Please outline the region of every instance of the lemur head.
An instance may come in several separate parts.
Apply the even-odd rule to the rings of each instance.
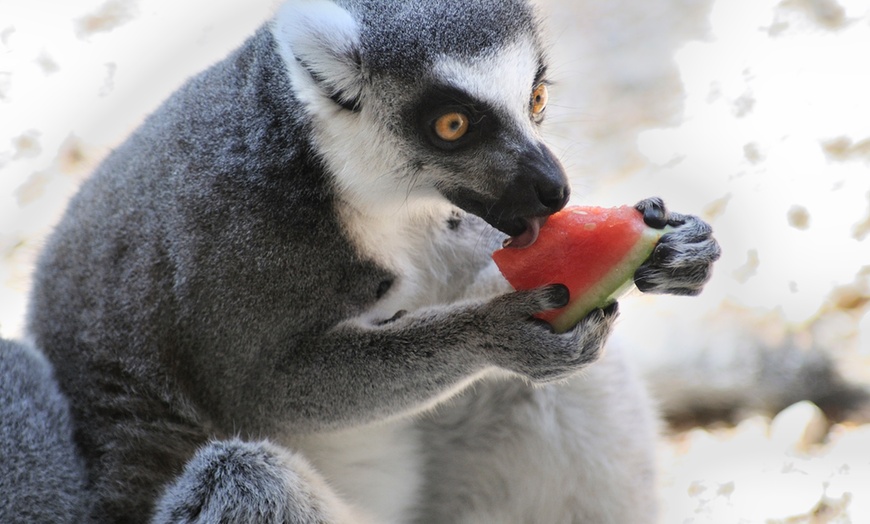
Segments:
[[[281,9],[272,27],[297,97],[313,127],[315,147],[335,176],[341,196],[356,205],[379,211],[445,199],[462,209],[479,216],[513,238],[516,246],[532,243],[544,218],[565,206],[569,196],[569,182],[559,162],[542,142],[539,131],[547,103],[546,65],[537,19],[527,0],[440,0],[436,2],[407,0],[292,0]]]

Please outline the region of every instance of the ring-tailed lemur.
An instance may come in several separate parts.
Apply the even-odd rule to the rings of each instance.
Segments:
[[[95,522],[533,522],[640,523],[654,521],[653,422],[644,394],[615,352],[595,363],[616,317],[616,306],[595,311],[567,334],[555,334],[530,314],[566,303],[564,286],[512,293],[489,257],[507,239],[516,249],[533,243],[545,218],[565,205],[569,196],[567,176],[538,133],[547,101],[547,64],[536,17],[527,0],[339,0],[287,2],[274,18],[229,57],[187,82],[106,159],[73,199],[38,263],[29,316],[30,333],[55,366],[60,386],[71,401],[77,444],[86,462]],[[686,294],[699,292],[719,251],[707,225],[693,217],[667,213],[659,199],[639,203],[649,224],[675,226],[635,278],[644,291]]]

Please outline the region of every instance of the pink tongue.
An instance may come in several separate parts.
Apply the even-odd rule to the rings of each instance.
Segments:
[[[534,217],[527,220],[528,222],[527,228],[521,234],[511,237],[504,242],[504,247],[521,248],[529,247],[537,240],[541,227],[546,221],[548,217]]]

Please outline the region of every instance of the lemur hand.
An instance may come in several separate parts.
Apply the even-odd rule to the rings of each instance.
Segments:
[[[648,260],[636,270],[634,277],[635,283],[641,291],[650,293],[684,295],[698,295],[711,275],[712,264],[720,257],[721,249],[712,235],[712,229],[708,224],[694,216],[668,212],[661,198],[650,198],[637,203],[635,208],[642,212],[647,225],[659,229],[669,226],[675,228],[662,237]]]
[[[618,314],[616,303],[602,309],[594,310],[570,331],[556,335],[547,323],[532,317],[534,313],[563,306],[568,303],[568,289],[561,285],[553,285],[533,290],[513,292],[499,296],[482,305],[477,312],[477,328],[489,335],[483,345],[484,350],[495,365],[520,373],[537,382],[548,382],[565,378],[593,362],[597,359]]]

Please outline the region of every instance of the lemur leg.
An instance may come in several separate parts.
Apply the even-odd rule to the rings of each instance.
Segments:
[[[211,442],[203,447],[187,464],[183,472],[164,492],[158,503],[155,515],[152,520],[153,524],[239,522],[254,524],[290,523],[297,524],[352,524],[369,522],[365,517],[343,503],[327,484],[301,456],[266,441],[248,442],[233,440]]]
[[[600,361],[568,381],[537,387],[515,378],[481,382],[451,405],[441,408],[420,423],[427,464],[423,501],[417,524],[449,522],[453,523],[530,522],[618,524],[650,524],[656,521],[655,450],[658,423],[647,396],[633,371],[615,348],[610,348]]]

